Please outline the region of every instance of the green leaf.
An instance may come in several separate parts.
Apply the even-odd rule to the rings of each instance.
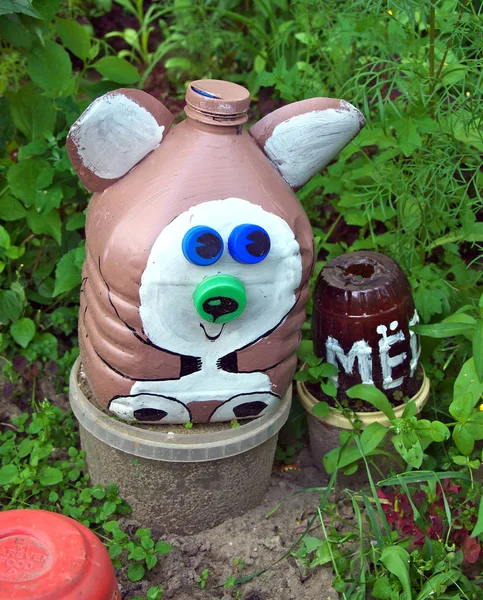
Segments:
[[[441,323],[465,323],[471,325],[475,325],[477,320],[473,317],[467,314],[460,309],[460,311],[453,314],[444,319]]]
[[[465,427],[469,434],[477,441],[482,440],[483,438],[483,412],[479,411],[477,412],[473,412],[467,421]]]
[[[34,445],[33,441],[29,438],[24,438],[18,447],[17,452],[19,458],[24,458],[29,455]]]
[[[341,470],[361,459],[361,452],[358,446],[352,443],[342,448],[338,447],[326,453],[323,459],[324,469],[330,474],[334,471],[336,466]],[[360,441],[360,445],[363,451],[365,456],[369,456],[375,452],[383,440],[388,430],[380,423],[375,422],[370,424],[363,430]]]
[[[443,423],[439,421],[432,421],[431,424],[430,434],[433,441],[438,442],[442,442],[448,439],[451,435],[449,430],[447,426]]]
[[[381,443],[385,437],[388,431],[386,427],[379,423],[375,422],[369,424],[362,432],[360,440],[361,446],[366,456],[373,452]]]
[[[29,84],[22,86],[16,94],[10,94],[11,114],[16,127],[30,140],[34,140],[40,138],[45,135],[51,135],[54,128],[56,117],[56,112],[52,100],[42,95],[40,89],[30,82]]]
[[[307,362],[307,357],[313,355],[313,342],[310,340],[302,340],[297,350],[297,356],[301,362]]]
[[[393,436],[392,443],[397,451],[410,467],[418,468],[421,466],[424,456],[420,440],[416,435],[413,440],[406,433],[397,435]]]
[[[128,62],[122,58],[112,56],[108,57],[104,57],[94,63],[92,66],[94,68],[106,78],[117,83],[128,84],[132,84],[137,83],[140,78],[139,72]]]
[[[8,485],[12,483],[18,475],[18,469],[16,465],[10,464],[11,465],[6,465],[0,468],[0,486]]]
[[[305,547],[306,552],[309,554],[316,551],[318,548],[324,544],[324,541],[314,537],[306,535],[303,539],[303,543]]]
[[[405,117],[394,123],[401,149],[405,156],[408,157],[412,154],[415,149],[422,146],[422,140],[417,129],[417,121],[415,121],[409,116],[405,116]]]
[[[22,204],[14,197],[10,195],[6,194],[0,198],[0,219],[4,221],[15,221],[24,218],[26,215],[26,211]]]
[[[338,367],[330,363],[322,363],[320,366],[322,376],[325,377],[332,377],[336,376],[339,372],[339,371]]]
[[[9,14],[11,15],[0,16],[0,38],[14,47],[24,50],[30,49],[34,41],[37,41],[33,33],[26,29],[18,15],[14,14]]]
[[[388,570],[391,573],[398,578],[402,586],[405,596],[404,600],[411,600],[412,597],[409,570],[410,557],[407,551],[400,546],[391,546],[383,549],[380,560]]]
[[[15,292],[11,290],[0,290],[0,322],[4,323],[8,323],[10,321],[16,321],[20,316],[22,309],[21,301]]]
[[[61,471],[57,468],[51,467],[44,467],[39,474],[39,480],[40,484],[44,486],[48,486],[55,485],[63,481],[63,475]]]
[[[104,487],[100,485],[97,485],[92,488],[92,494],[95,498],[99,500],[103,499],[106,495],[106,491]],[[119,528],[118,522],[113,520],[108,522],[103,525],[103,528],[107,531],[112,531],[115,529]],[[109,527],[109,529],[106,528]]]
[[[162,541],[158,541],[155,546],[155,550],[159,555],[163,555],[167,554],[172,550],[172,546],[166,542]]]
[[[467,393],[457,395],[449,407],[449,411],[452,416],[458,421],[463,424],[467,421],[474,407],[472,400],[472,394],[467,392]]]
[[[164,67],[167,69],[171,69],[179,71],[190,71],[193,67],[193,63],[186,57],[173,57],[167,59],[164,63]]]
[[[31,1],[27,0],[1,0],[0,5],[0,15],[10,14],[15,13],[21,13],[34,18],[38,19],[42,18],[37,11],[33,7]]]
[[[59,11],[60,5],[60,0],[36,0],[36,9],[44,20],[49,23]]]
[[[10,236],[6,229],[2,226],[0,224],[0,248],[6,249],[10,248],[11,244]]]
[[[66,291],[68,291],[80,285],[82,277],[82,272],[81,268],[82,262],[85,258],[85,248],[77,248],[72,250],[71,250],[63,256],[57,264],[55,276],[54,297]]]
[[[147,594],[147,600],[161,600],[163,593],[160,586],[153,586],[148,589]]]
[[[451,569],[446,572],[441,573],[437,573],[430,577],[424,584],[416,599],[417,600],[425,600],[428,598],[440,598],[442,594],[450,584],[455,583],[461,575],[461,571],[455,569]]]
[[[147,550],[149,550],[154,547],[154,542],[150,536],[151,535],[143,535],[140,540],[141,542],[142,547],[146,549]]]
[[[407,233],[415,232],[420,227],[422,220],[422,213],[419,201],[415,199],[412,195],[407,195],[398,199],[398,213],[400,225],[405,231]]]
[[[85,227],[85,213],[76,213],[72,215],[67,221],[66,226],[66,231],[74,231]]]
[[[46,216],[38,214],[35,209],[31,209],[27,214],[27,223],[34,234],[49,234],[60,246],[61,240],[61,223],[58,210],[53,210]]]
[[[130,564],[128,570],[128,577],[131,582],[135,582],[139,581],[143,578],[145,573],[145,569],[143,565],[139,563],[134,563],[136,564]]]
[[[322,381],[320,385],[322,390],[326,395],[331,397],[334,398],[337,396],[337,388],[333,381],[329,380],[327,381]]]
[[[483,318],[479,318],[477,322],[473,334],[472,343],[475,368],[479,380],[483,383]]]
[[[10,332],[13,338],[18,344],[24,348],[26,348],[35,335],[36,329],[35,323],[29,318],[22,318],[15,322],[10,326]]]
[[[470,477],[462,472],[456,471],[450,471],[438,472],[423,470],[416,472],[406,473],[385,479],[378,482],[378,486],[382,487],[385,486],[401,485],[401,479],[403,479],[406,484],[434,481],[438,481],[445,478],[450,478],[470,482]]]
[[[157,564],[158,560],[157,556],[153,554],[146,556],[145,562],[148,570],[152,570],[156,564]]]
[[[55,185],[46,189],[42,189],[37,191],[35,199],[35,207],[40,215],[47,215],[55,208],[59,208],[63,197],[62,189],[60,185]]]
[[[115,559],[116,558],[122,554],[122,547],[121,545],[116,543],[112,543],[109,547],[109,555],[111,559]]]
[[[389,579],[386,577],[380,577],[376,579],[372,593],[373,597],[377,599],[384,600],[391,599],[393,594],[393,589]]]
[[[111,533],[114,531],[119,529],[119,525],[118,521],[114,520],[112,520],[103,524],[103,528],[106,532],[110,532]],[[104,490],[102,488],[94,490],[93,488],[93,494],[95,498],[99,499],[99,500],[104,498],[105,494],[105,492],[103,495]]]
[[[471,534],[471,537],[475,537],[479,536],[483,534],[483,495],[480,500],[477,523],[476,524]]]
[[[85,27],[76,21],[72,20],[57,18],[56,21],[56,28],[64,46],[76,56],[82,60],[85,60],[89,55],[91,39]]]
[[[312,569],[320,565],[324,565],[331,562],[331,552],[330,543],[328,540],[324,540],[322,544],[316,549],[315,557],[310,564],[310,568]]]
[[[472,357],[464,363],[458,375],[454,385],[454,397],[455,399],[467,393],[471,395],[471,403],[473,407],[477,404],[483,393],[483,383],[479,379],[476,370],[475,359]]]
[[[455,443],[458,449],[462,454],[466,456],[470,455],[473,450],[475,443],[475,441],[473,437],[464,425],[458,424],[454,427],[452,436]]]
[[[58,44],[50,40],[46,40],[44,46],[39,46],[29,53],[28,62],[28,72],[33,81],[44,90],[49,96],[54,97],[63,94],[71,84],[72,68],[70,57],[64,48]]]
[[[435,338],[444,338],[463,334],[471,330],[472,326],[468,323],[456,322],[454,323],[450,322],[448,323],[442,322],[437,324],[423,325],[416,325],[411,328],[413,331],[423,336]]]
[[[36,139],[23,146],[19,149],[18,156],[18,160],[24,160],[29,158],[32,156],[44,154],[48,148],[48,144],[45,140],[41,139]]]
[[[145,550],[140,546],[137,546],[133,548],[128,557],[129,560],[134,560],[141,561],[145,559],[147,555]]]
[[[348,389],[346,393],[349,398],[354,398],[363,400],[371,404],[378,410],[383,412],[387,416],[389,420],[394,420],[395,416],[393,408],[384,393],[374,386],[366,384],[358,384]]]
[[[13,165],[8,172],[8,180],[12,193],[24,203],[28,207],[34,203],[38,189],[47,181],[49,177],[53,176],[53,170],[49,163],[44,159],[40,158],[32,158]]]
[[[312,377],[311,379],[309,372],[305,369],[295,373],[294,378],[297,382],[298,381],[304,382],[311,381]]]
[[[13,138],[15,134],[15,126],[11,114],[10,108],[10,104],[8,98],[3,96],[4,97],[0,97],[0,114],[3,116],[0,120],[0,156],[4,153],[7,145]],[[1,36],[1,30],[0,32],[0,38]]]
[[[406,405],[403,412],[402,418],[407,418],[411,416],[415,416],[417,413],[417,408],[416,404],[413,400],[409,400]]]
[[[328,403],[326,402],[318,402],[313,406],[311,411],[313,415],[320,418],[324,418],[328,416],[330,412],[330,407]]]
[[[442,313],[446,297],[442,290],[438,289],[433,289],[427,286],[425,281],[422,280],[414,295],[414,298],[418,312],[420,313],[424,321],[428,321],[433,315]]]

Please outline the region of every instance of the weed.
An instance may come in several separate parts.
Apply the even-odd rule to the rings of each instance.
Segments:
[[[203,589],[206,587],[209,575],[209,570],[210,569],[206,568],[202,570],[201,576],[195,578],[195,582],[197,582],[198,583],[200,588]]]

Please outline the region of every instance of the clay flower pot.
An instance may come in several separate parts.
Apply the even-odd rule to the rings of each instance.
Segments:
[[[337,390],[337,402],[352,409],[364,428],[375,421],[386,426],[390,423],[384,413],[375,411],[368,403],[349,399],[345,392],[352,386],[363,383],[373,385],[384,393],[393,406],[397,417],[401,417],[404,410],[403,396],[414,399],[418,414],[428,398],[429,382],[419,364],[420,348],[418,336],[408,329],[419,321],[408,280],[397,263],[383,254],[366,251],[345,254],[329,262],[320,273],[313,292],[312,338],[315,355],[324,362],[334,364],[339,370],[338,375],[332,378]],[[307,411],[312,451],[317,464],[321,464],[322,456],[339,444],[340,430],[353,429],[350,423],[337,408],[332,408],[329,415],[323,419],[312,415],[313,405],[322,400],[334,405],[334,400],[323,394],[318,385],[298,381],[297,387],[301,401]]]
[[[353,430],[350,420],[337,408],[331,408],[328,417],[318,417],[313,414],[312,409],[320,401],[309,392],[304,382],[297,381],[296,385],[298,397],[306,412],[310,443],[310,449],[316,465],[319,469],[323,469],[323,457],[329,452],[340,445],[339,438],[342,431],[349,431]],[[362,422],[361,429],[365,429],[371,424],[376,422],[388,427],[389,421],[386,415],[381,411],[359,412],[353,413],[353,418]],[[417,415],[421,412],[427,401],[430,389],[429,379],[424,375],[422,384],[416,395],[411,398],[416,403]],[[397,464],[385,457],[378,460],[378,467],[384,471]],[[407,404],[401,404],[393,409],[396,417],[401,417]],[[366,474],[362,468],[356,483],[363,484],[366,480]],[[394,448],[389,444],[384,448],[394,453]],[[357,480],[351,477],[351,484]]]
[[[85,395],[79,383],[78,375],[80,363],[79,358],[72,368],[69,391],[71,407],[79,423],[81,444],[86,453],[86,460],[92,483],[106,485],[115,481],[122,496],[132,508],[131,516],[139,523],[148,523],[162,532],[192,534],[217,525],[228,518],[242,514],[262,501],[269,485],[279,431],[288,418],[292,397],[292,387],[271,412],[235,428],[227,424],[207,424],[187,429],[182,426],[134,426],[108,416],[97,408]]]
[[[38,510],[13,510],[0,512],[0,597],[4,600],[121,600],[113,566],[106,549],[96,535],[77,521],[59,514]]]

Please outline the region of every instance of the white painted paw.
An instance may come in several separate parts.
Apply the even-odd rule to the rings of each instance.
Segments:
[[[145,422],[180,423],[185,423],[191,421],[191,414],[188,408],[178,400],[158,395],[143,393],[134,395],[114,398],[109,405],[109,410],[118,417],[124,420],[138,422]]]
[[[214,410],[210,418],[210,422],[216,422],[229,421],[233,419],[238,419],[253,418],[261,416],[267,412],[270,408],[280,402],[280,396],[271,392],[258,392],[238,395],[228,400]]]

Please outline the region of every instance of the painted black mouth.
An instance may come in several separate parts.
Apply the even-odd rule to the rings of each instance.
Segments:
[[[210,336],[206,331],[204,325],[200,323],[200,327],[202,328],[205,335],[208,340],[212,341],[216,341],[221,335],[223,331],[225,324],[223,323],[219,333],[214,336]]]

